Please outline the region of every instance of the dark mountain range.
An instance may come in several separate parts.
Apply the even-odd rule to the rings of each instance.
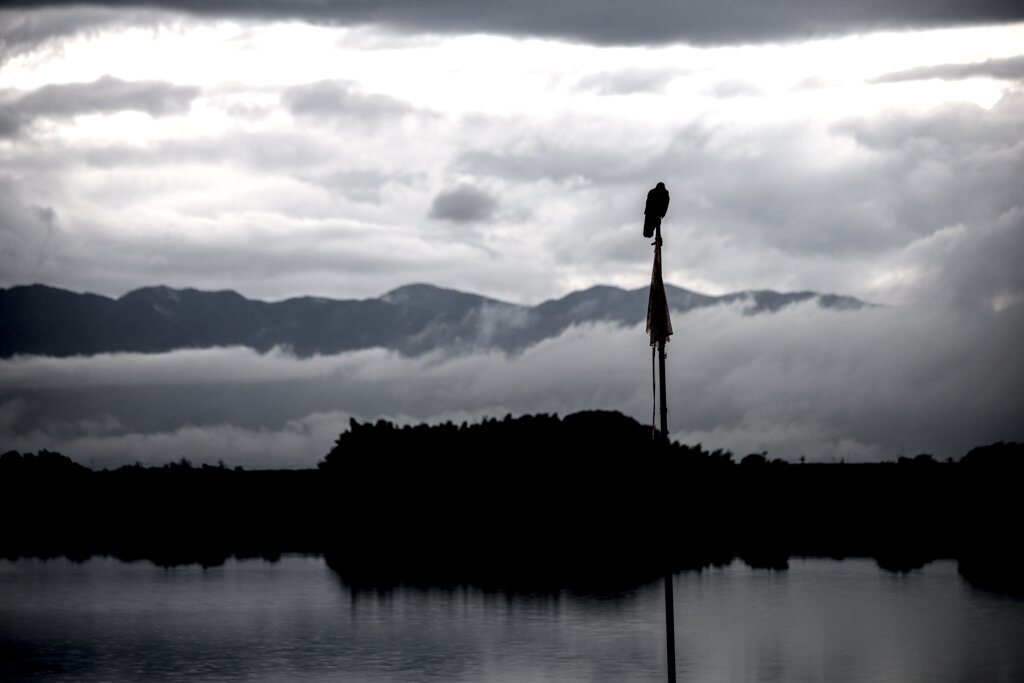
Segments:
[[[523,306],[424,284],[406,285],[375,299],[345,300],[304,297],[275,302],[250,300],[233,291],[212,292],[159,286],[137,289],[117,299],[91,294],[81,294],[38,284],[0,289],[0,357],[27,355],[73,356],[112,352],[161,352],[184,348],[201,348],[242,345],[261,351],[283,346],[300,357],[382,346],[412,356],[439,348],[456,349],[493,348],[514,352],[554,336],[573,325],[604,321],[630,326],[645,322],[648,288],[629,290],[600,285],[534,306]],[[814,299],[823,309],[854,309],[869,305],[850,297],[802,292],[749,291],[713,297],[669,285],[666,294],[674,312],[741,301],[749,314],[773,312],[792,304]]]

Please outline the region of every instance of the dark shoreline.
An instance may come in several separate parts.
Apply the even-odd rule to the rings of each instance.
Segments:
[[[964,472],[963,466],[936,463],[929,471],[891,465],[774,465],[758,471],[733,466],[720,472],[692,473],[685,492],[671,496],[655,484],[643,495],[592,488],[518,492],[515,487],[459,494],[393,484],[391,492],[370,484],[361,490],[320,471],[145,470],[138,472],[90,472],[59,476],[4,476],[0,489],[6,528],[0,541],[0,558],[64,556],[77,561],[105,555],[125,560],[149,560],[160,566],[191,564],[214,567],[232,557],[271,559],[286,553],[322,554],[348,584],[382,589],[405,583],[440,586],[462,584],[530,590],[635,585],[662,575],[668,566],[676,571],[695,570],[740,560],[757,569],[784,570],[790,557],[871,557],[888,571],[910,571],[938,559],[956,559],[962,575],[976,586],[1012,592],[1024,592],[1024,566],[1015,555],[1021,515],[1014,501],[1018,479],[999,472]]]
[[[753,567],[782,571],[791,557],[871,557],[886,571],[910,571],[936,559],[955,559],[963,576],[975,586],[1024,593],[1024,566],[1016,553],[1022,517],[1019,501],[1022,471],[1019,444],[996,444],[958,462],[939,463],[927,457],[872,464],[787,464],[754,457],[734,463],[729,455],[676,444],[660,448],[646,427],[635,433],[538,434],[558,423],[534,418],[528,438],[502,434],[490,442],[448,427],[446,447],[429,441],[445,434],[354,423],[318,470],[248,470],[178,464],[158,468],[126,467],[111,471],[91,471],[58,454],[5,454],[0,462],[0,506],[6,526],[0,540],[0,558],[64,556],[76,561],[103,554],[127,560],[149,560],[164,566],[195,563],[213,567],[231,557],[277,557],[285,553],[321,553],[349,584],[381,588],[407,583],[440,586],[466,584],[523,590],[636,585],[666,573],[726,564],[737,558]]]

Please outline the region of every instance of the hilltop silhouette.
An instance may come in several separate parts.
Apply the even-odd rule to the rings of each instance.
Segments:
[[[326,553],[329,562],[351,585],[381,588],[409,582],[446,586],[469,582],[490,587],[589,587],[634,584],[663,574],[666,563],[677,569],[697,569],[739,558],[754,567],[781,571],[793,556],[873,557],[889,571],[909,571],[937,558],[956,558],[964,576],[979,586],[1017,591],[1024,585],[1024,572],[1016,551],[1024,444],[1000,443],[974,449],[959,461],[938,462],[926,454],[884,464],[790,464],[758,453],[743,456],[652,439],[651,428],[613,411],[586,411],[561,418],[551,415],[493,418],[476,423],[407,426],[351,421],[315,470],[255,470],[191,464],[185,459],[159,467],[130,466],[95,472],[58,453],[21,454],[10,450],[0,458],[0,511],[5,522],[0,557],[65,555],[79,560],[98,553],[170,564],[193,562],[213,566],[232,556],[273,558],[287,552]]]
[[[279,346],[301,356],[381,347],[412,355],[439,349],[497,349],[515,352],[557,335],[572,325],[602,321],[620,325],[640,325],[646,309],[647,289],[626,290],[602,285],[533,306],[522,306],[422,283],[396,289],[377,298],[348,301],[304,296],[277,302],[250,300],[233,291],[214,292],[153,286],[132,291],[116,300],[93,294],[80,294],[42,285],[20,286],[0,290],[0,358],[21,354],[68,356],[116,352],[160,353],[177,349],[244,346],[263,352]],[[858,308],[867,305],[854,298],[808,292],[786,293],[751,291],[713,297],[669,286],[669,296],[675,310],[684,311],[700,307],[742,302],[749,313],[769,313],[799,302],[816,301],[821,307],[842,310]]]

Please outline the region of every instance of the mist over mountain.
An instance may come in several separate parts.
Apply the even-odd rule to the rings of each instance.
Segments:
[[[649,288],[627,290],[610,286],[597,286],[530,307],[425,284],[406,285],[373,299],[351,300],[303,297],[274,302],[249,299],[233,291],[205,291],[158,286],[136,289],[117,299],[37,284],[0,289],[0,356],[37,355],[65,357],[113,352],[160,353],[179,349],[242,346],[264,352],[279,346],[300,357],[382,347],[412,357],[438,349],[461,350],[497,349],[512,353],[558,335],[571,326],[599,322],[630,326],[644,323]],[[851,297],[804,292],[747,291],[712,297],[668,284],[668,301],[675,312],[728,304],[740,304],[747,315],[774,313],[792,304],[814,300],[822,309],[855,310],[870,305]]]

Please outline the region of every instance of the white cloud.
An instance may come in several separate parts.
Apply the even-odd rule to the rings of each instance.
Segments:
[[[0,265],[4,285],[40,281],[115,295],[152,283],[235,290],[265,299],[298,295],[373,296],[411,281],[428,281],[526,304],[562,295],[571,289],[609,282],[635,287],[646,281],[648,255],[638,236],[643,195],[653,182],[664,179],[673,191],[666,270],[672,281],[719,291],[747,288],[816,289],[884,299],[887,293],[868,287],[908,267],[892,263],[885,278],[876,266],[924,235],[961,222],[993,219],[1018,192],[1020,107],[1010,91],[993,107],[987,93],[974,104],[958,101],[973,94],[952,82],[922,94],[913,83],[867,84],[872,77],[945,57],[969,63],[985,51],[1004,61],[1021,26],[875,34],[794,44],[706,48],[679,46],[615,48],[488,36],[423,36],[300,24],[161,18],[154,29],[117,24],[64,41],[65,52],[18,57],[5,67],[0,87],[49,93],[50,104],[69,83],[122,85],[163,83],[181,96],[198,93],[187,112],[157,119],[124,112],[60,118],[10,138],[0,172],[24,215],[5,228],[17,234]],[[468,186],[485,193],[460,214],[477,218],[472,230],[455,233],[428,219],[447,191]],[[39,260],[40,226],[29,215],[33,206],[52,210],[61,233]],[[708,97],[725,84],[748,84],[743,97]],[[793,91],[792,85],[816,77],[828,79],[828,89]],[[624,94],[609,98],[581,88],[580,83]]]

